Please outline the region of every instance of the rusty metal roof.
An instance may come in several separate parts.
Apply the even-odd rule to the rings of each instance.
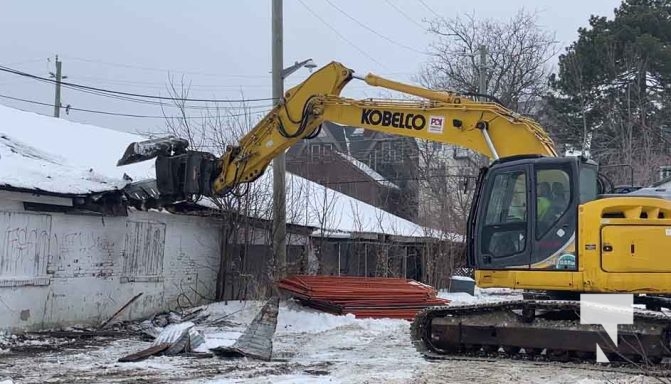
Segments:
[[[448,304],[449,300],[437,298],[437,291],[431,286],[412,280],[397,278],[376,278],[345,276],[312,276],[298,275],[281,280],[278,287],[306,305],[316,309],[335,314],[353,314],[357,317],[364,318],[395,318],[411,320],[419,310],[429,306]]]

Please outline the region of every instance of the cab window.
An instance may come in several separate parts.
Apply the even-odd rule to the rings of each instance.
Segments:
[[[525,171],[514,171],[497,174],[494,179],[487,204],[482,241],[482,248],[485,252],[494,257],[504,257],[516,254],[524,251],[526,247],[527,197],[527,180]]]
[[[555,225],[568,209],[571,195],[571,186],[569,173],[561,169],[537,169],[536,174],[536,238],[539,239],[551,228]]]

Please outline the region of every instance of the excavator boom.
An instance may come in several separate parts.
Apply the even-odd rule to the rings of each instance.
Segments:
[[[195,151],[187,151],[182,140],[173,137],[129,145],[118,165],[142,161],[157,155],[158,188],[162,194],[176,197],[192,195],[211,196],[223,195],[242,183],[252,182],[261,175],[272,160],[300,140],[314,137],[324,121],[391,134],[461,146],[493,159],[514,155],[537,154],[553,157],[557,155],[552,140],[534,121],[494,103],[478,102],[452,93],[436,91],[392,81],[370,74],[365,77],[355,77],[353,71],[334,61],[317,71],[302,83],[288,90],[283,100],[276,106],[248,133],[235,146],[231,146],[219,157]],[[355,78],[374,86],[403,93],[414,98],[409,100],[356,100],[338,96],[344,87]]]

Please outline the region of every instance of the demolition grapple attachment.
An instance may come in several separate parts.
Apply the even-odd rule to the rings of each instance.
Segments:
[[[218,173],[218,157],[208,152],[187,150],[189,144],[188,140],[171,136],[166,137],[131,143],[127,148],[121,159],[117,162],[117,166],[132,164],[156,158],[155,164],[156,168],[156,184],[162,200],[177,201],[190,199],[195,196],[213,196],[212,184]]]

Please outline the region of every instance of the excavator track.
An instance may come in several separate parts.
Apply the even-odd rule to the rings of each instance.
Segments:
[[[671,367],[666,362],[671,356],[671,317],[661,312],[634,309],[634,325],[619,325],[617,347],[612,341],[601,325],[580,324],[580,301],[521,300],[507,302],[430,307],[418,312],[411,326],[411,337],[416,350],[429,360],[439,359],[489,361],[511,359],[532,364],[551,364],[558,367],[574,367],[582,369],[619,372],[671,378]],[[596,363],[596,346],[597,342],[610,362]]]

